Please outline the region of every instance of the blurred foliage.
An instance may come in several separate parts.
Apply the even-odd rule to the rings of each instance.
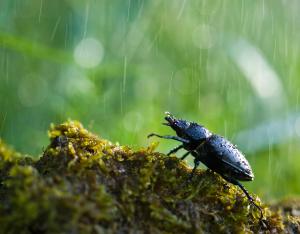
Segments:
[[[42,153],[41,145],[47,146],[47,139],[44,134],[51,122],[59,122],[68,118],[78,119],[105,138],[135,147],[150,144],[145,135],[151,132],[170,133],[168,129],[161,126],[163,112],[167,110],[180,117],[200,122],[213,131],[226,137],[235,142],[240,131],[253,128],[262,122],[266,123],[274,119],[286,117],[298,111],[300,88],[300,57],[299,2],[282,0],[247,1],[233,0],[170,1],[154,0],[102,1],[56,0],[52,1],[36,0],[32,1],[10,0],[1,0],[0,5],[0,136],[19,150],[37,156]],[[246,187],[269,199],[300,193],[300,186],[297,173],[300,169],[300,150],[299,146],[300,120],[295,127],[297,134],[283,135],[281,144],[269,144],[269,137],[261,137],[267,147],[247,154],[257,179]],[[281,91],[275,98],[265,101],[257,92],[239,65],[239,60],[232,56],[232,48],[236,48],[241,40],[255,49],[278,79]],[[96,40],[98,47],[86,50],[88,55],[94,53],[99,62],[94,66],[87,68],[76,58],[76,50],[82,41],[89,38]],[[252,71],[259,71],[263,70],[246,52],[246,62]],[[163,140],[157,150],[165,152],[176,144]],[[271,90],[272,82],[263,86],[267,94]],[[239,148],[246,149],[247,142],[239,142]]]

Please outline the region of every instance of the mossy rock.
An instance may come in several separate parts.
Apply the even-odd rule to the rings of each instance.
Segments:
[[[193,182],[188,184],[186,182],[191,170],[186,164],[174,156],[170,157],[155,151],[155,143],[146,148],[135,151],[126,146],[115,145],[90,133],[78,122],[69,121],[60,125],[52,126],[49,133],[51,143],[45,150],[40,158],[36,160],[16,153],[0,142],[0,233],[7,233],[185,233],[299,233],[300,220],[298,214],[288,213],[280,206],[269,207],[261,203],[260,199],[254,195],[255,200],[263,209],[267,227],[259,220],[259,211],[250,205],[244,194],[235,186],[228,183],[215,173],[209,170],[198,170]]]

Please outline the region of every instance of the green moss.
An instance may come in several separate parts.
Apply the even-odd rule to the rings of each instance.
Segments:
[[[184,162],[175,157],[171,157],[155,152],[155,144],[134,152],[130,147],[115,145],[90,133],[78,122],[70,121],[60,125],[52,125],[49,132],[50,144],[39,159],[35,160],[21,158],[18,154],[9,149],[0,142],[1,177],[0,196],[0,226],[3,233],[117,233],[131,233],[138,232],[155,233],[159,232],[166,233],[229,233],[255,233],[262,231],[283,232],[284,224],[299,228],[299,220],[293,214],[289,214],[289,222],[282,212],[276,207],[269,209],[266,205],[262,204],[259,198],[253,195],[257,203],[262,207],[270,230],[265,230],[262,224],[258,220],[259,212],[249,204],[243,193],[236,187],[224,181],[221,177],[209,170],[199,170],[192,183],[186,184],[187,179],[191,171]]]
[[[274,209],[280,212],[283,218],[283,221],[286,228],[286,232],[289,233],[300,233],[300,198],[298,197],[290,197],[280,201],[273,205],[273,209]]]

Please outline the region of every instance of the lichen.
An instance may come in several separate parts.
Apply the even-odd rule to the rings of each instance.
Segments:
[[[279,233],[292,230],[299,230],[299,217],[292,214],[286,215],[277,207],[270,208],[261,202],[257,196],[253,195],[257,204],[262,207],[268,228],[259,221],[259,211],[254,207],[250,206],[248,201],[239,189],[223,180],[220,176],[209,170],[199,170],[191,183],[186,183],[191,170],[184,162],[174,156],[168,156],[155,152],[156,142],[148,147],[135,151],[126,146],[119,146],[88,132],[79,122],[69,121],[59,125],[52,125],[49,131],[50,143],[39,159],[24,158],[0,142],[0,232],[5,233],[154,233],[251,233],[266,232]]]

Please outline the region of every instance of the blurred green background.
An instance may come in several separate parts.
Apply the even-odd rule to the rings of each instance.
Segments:
[[[147,140],[146,136],[151,132],[171,134],[171,130],[161,124],[166,110],[179,117],[201,123],[214,132],[225,136],[238,146],[247,156],[253,168],[256,178],[253,182],[245,184],[251,192],[255,192],[267,200],[299,194],[300,149],[299,145],[300,127],[299,96],[300,92],[300,2],[295,0],[230,0],[182,0],[178,1],[160,0],[149,1],[145,0],[85,0],[0,0],[0,137],[19,151],[36,156],[40,155],[48,143],[47,130],[51,122],[60,123],[68,118],[80,120],[88,129],[111,141],[137,148],[147,145],[156,139]],[[178,143],[157,139],[160,143],[158,150],[165,153]],[[192,166],[192,157],[187,160]]]

